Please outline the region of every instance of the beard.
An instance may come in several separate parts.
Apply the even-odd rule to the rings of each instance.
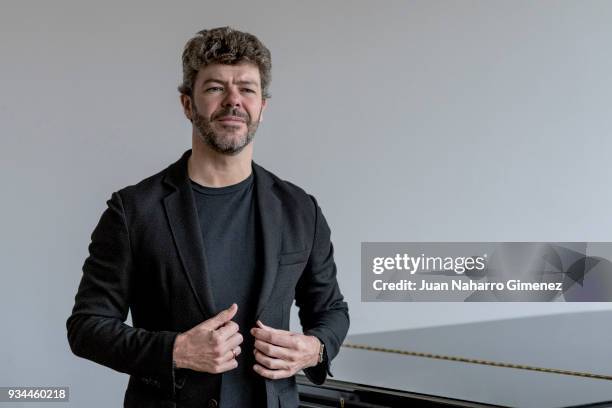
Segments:
[[[236,155],[242,151],[254,138],[259,122],[261,115],[261,110],[257,121],[253,121],[250,115],[235,108],[227,107],[221,109],[213,114],[210,119],[199,114],[194,104],[192,109],[193,125],[197,129],[200,139],[207,145],[217,152],[226,155]],[[224,124],[214,123],[222,128],[216,131],[213,127],[213,122],[217,119],[225,116],[233,116],[238,117],[244,120],[246,125],[246,131],[240,134],[243,125],[232,123]]]

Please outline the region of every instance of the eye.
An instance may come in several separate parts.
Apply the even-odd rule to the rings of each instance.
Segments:
[[[216,92],[220,91],[223,91],[223,88],[221,87],[211,87],[204,90],[208,93]]]
[[[245,92],[249,93],[253,93],[253,94],[257,92],[254,89],[246,88],[241,89]]]

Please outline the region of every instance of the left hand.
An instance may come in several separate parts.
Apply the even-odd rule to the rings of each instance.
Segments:
[[[258,320],[257,323],[258,327],[252,328],[251,333],[255,338],[255,347],[254,351],[257,364],[252,368],[260,375],[266,378],[273,379],[287,378],[292,376],[304,368],[315,366],[318,364],[320,344],[319,340],[315,337],[273,328],[266,326]]]

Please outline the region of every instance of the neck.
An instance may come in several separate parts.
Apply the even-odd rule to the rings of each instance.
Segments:
[[[213,150],[203,142],[194,134],[192,137],[192,153],[188,160],[188,174],[190,179],[201,185],[209,187],[222,187],[236,184],[246,179],[251,174],[252,170],[251,164],[253,148],[250,142],[239,154],[232,156],[219,153]]]

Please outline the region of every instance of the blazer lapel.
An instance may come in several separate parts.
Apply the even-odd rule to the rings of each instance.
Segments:
[[[262,312],[269,299],[273,289],[276,278],[278,265],[278,257],[281,249],[282,227],[282,204],[274,190],[274,181],[268,173],[261,167],[253,162],[253,170],[255,174],[257,196],[261,225],[264,252],[262,269],[263,275],[256,313],[256,318],[259,319]]]
[[[175,190],[164,198],[164,206],[179,256],[187,279],[196,298],[204,319],[208,319],[216,313],[205,256],[204,246],[199,223],[187,170],[187,161],[191,153],[190,149],[175,163],[169,167],[168,172],[164,180]]]

